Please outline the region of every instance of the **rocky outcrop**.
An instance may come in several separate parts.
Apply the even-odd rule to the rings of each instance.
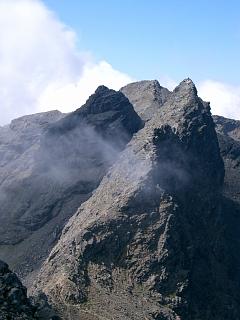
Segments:
[[[159,108],[165,103],[170,94],[169,90],[165,88],[160,86],[159,82],[157,80],[153,80],[149,81],[145,80],[146,81],[142,81],[131,83],[120,89],[120,91],[127,97],[134,107],[135,110],[140,116],[144,121],[148,121],[157,113]]]
[[[228,136],[234,140],[240,142],[240,121],[238,120],[236,120],[225,118],[221,116],[216,116],[216,114],[213,118],[216,125],[216,128],[217,132]]]
[[[66,226],[58,243],[54,248],[43,266],[34,290],[43,290],[64,319],[151,319],[214,320],[239,319],[240,310],[239,281],[239,259],[235,254],[240,247],[233,226],[239,223],[236,212],[231,212],[229,205],[222,196],[221,192],[224,176],[224,168],[209,106],[198,97],[196,89],[191,80],[185,79],[173,92],[167,101],[136,135],[104,178],[92,197],[81,206]]]
[[[51,307],[48,303],[47,298],[44,294],[40,294],[33,298],[29,299],[27,296],[27,290],[22,284],[16,274],[9,270],[8,265],[4,262],[0,260],[0,320],[58,320],[59,318]]]
[[[7,264],[0,260],[0,320],[27,320],[36,319],[34,316],[36,310],[31,304],[27,297],[27,291],[25,287],[21,283],[15,274],[10,271]]]
[[[216,125],[216,129],[218,136],[219,143],[222,157],[223,157],[225,168],[225,174],[224,189],[223,189],[225,196],[240,204],[240,121],[233,120],[218,116],[214,116],[214,121]]]
[[[114,91],[102,86],[89,99],[84,106],[74,112],[63,116],[59,111],[24,117],[13,121],[10,125],[0,129],[0,195],[0,257],[9,263],[14,270],[22,277],[28,275],[39,267],[58,239],[63,227],[82,202],[88,199],[120,152],[131,138],[134,133],[142,127],[142,122],[127,99],[122,93]]]

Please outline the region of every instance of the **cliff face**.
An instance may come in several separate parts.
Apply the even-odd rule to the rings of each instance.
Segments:
[[[0,128],[0,257],[8,262],[14,270],[23,277],[38,268],[58,239],[64,225],[82,203],[91,196],[92,191],[96,188],[109,167],[115,160],[118,154],[138,129],[142,127],[142,122],[125,96],[121,93],[110,90],[105,87],[99,87],[83,107],[68,115],[53,112],[24,117],[13,121],[10,126]]]
[[[232,227],[239,223],[237,214],[229,209],[231,205],[222,195],[224,168],[212,119],[208,105],[198,98],[196,89],[191,80],[186,79],[176,88],[165,103],[134,137],[105,177],[91,198],[81,206],[66,226],[59,241],[42,267],[35,289],[44,291],[60,314],[65,319],[150,319],[199,319],[204,320],[239,319],[239,259],[235,256],[240,244]]]
[[[225,196],[231,199],[235,202],[240,203],[240,121],[229,119],[223,118],[225,117],[214,116],[214,119],[216,126],[221,153],[224,161],[225,169],[226,174],[225,175],[224,189],[223,189]]]

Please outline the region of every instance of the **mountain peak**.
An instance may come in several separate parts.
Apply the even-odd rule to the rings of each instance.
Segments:
[[[178,92],[180,95],[181,93],[181,97],[188,96],[196,97],[197,95],[197,91],[196,87],[194,83],[190,78],[187,78],[180,82],[180,83],[174,90],[175,94],[176,93]]]
[[[62,236],[40,272],[38,287],[51,297],[55,304],[67,309],[67,305],[75,305],[76,318],[84,315],[85,309],[84,302],[88,301],[90,313],[100,314],[104,319],[110,311],[114,318],[123,319],[178,319],[183,317],[186,307],[190,315],[187,319],[192,319],[191,315],[196,314],[199,319],[207,318],[199,316],[202,311],[198,309],[208,296],[193,296],[199,285],[206,285],[205,277],[208,277],[208,265],[213,257],[206,249],[209,245],[208,238],[201,237],[201,232],[208,234],[209,230],[205,231],[207,218],[215,215],[215,211],[220,209],[218,205],[219,190],[224,172],[214,128],[209,109],[205,108],[200,99],[192,101],[189,109],[189,98],[184,96],[180,99],[182,91],[189,93],[190,81],[184,81],[178,90],[174,91],[164,105],[151,120],[147,121],[144,128],[136,133],[102,181],[91,198],[81,206],[64,229]],[[203,261],[199,248],[206,254]],[[66,306],[61,305],[60,301],[66,301]],[[136,302],[138,306],[137,313],[134,306]]]
[[[166,88],[160,86],[159,82],[156,80],[142,80],[144,81],[135,82],[131,83],[120,89],[121,92],[127,97],[134,107],[136,111],[144,121],[150,120],[152,116],[156,114],[169,97],[170,93]]]
[[[132,107],[129,103],[124,95],[120,92],[110,89],[103,85],[98,87],[94,93],[89,98],[83,106],[76,111],[80,113],[85,112],[93,114],[102,113],[108,111],[115,110],[121,108],[121,104],[124,104],[129,106],[129,108],[133,108]]]
[[[113,89],[109,89],[107,86],[103,85],[99,85],[101,86],[98,86],[94,93],[95,94],[103,94],[108,92],[112,90]]]
[[[239,123],[223,118],[215,118],[218,138],[208,104],[199,98],[194,84],[190,78],[183,80],[172,93],[160,86],[157,80],[146,80],[129,84],[117,92],[101,85],[82,107],[52,123],[44,121],[46,116],[28,118],[0,130],[0,209],[0,257],[7,261],[19,275],[25,277],[24,283],[32,285],[33,280],[37,279],[32,293],[41,293],[31,300],[35,306],[45,304],[47,297],[62,318],[81,319],[148,319],[177,320],[208,319],[215,320],[238,319],[240,314],[239,253],[240,249],[239,230],[240,226],[239,185]],[[15,279],[5,263],[0,261],[0,313],[9,302],[11,309],[15,291],[11,286],[11,280]],[[25,306],[26,293],[23,288],[23,300],[18,304]],[[7,291],[1,296],[2,289],[7,278]],[[17,293],[22,286],[17,281]]]

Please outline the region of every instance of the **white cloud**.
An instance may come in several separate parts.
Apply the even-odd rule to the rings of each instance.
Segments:
[[[83,104],[90,94],[94,92],[97,86],[103,84],[116,90],[128,83],[136,80],[116,70],[106,61],[95,62],[91,55],[78,49],[76,44],[77,38],[75,32],[65,25],[39,0],[0,0],[0,116],[0,126],[17,117],[26,114],[55,109],[59,109],[64,112],[72,111]],[[231,86],[217,81],[207,80],[197,84],[199,94],[203,99],[211,102],[212,113],[240,120],[240,86]],[[171,89],[176,86],[176,82],[168,77],[160,77],[160,83]]]
[[[114,69],[110,64],[105,61],[101,61],[96,64],[90,62],[85,64],[83,67],[83,71],[81,75],[77,81],[66,84],[62,84],[57,82],[50,83],[41,95],[38,100],[38,104],[43,111],[47,106],[51,106],[51,109],[60,108],[62,112],[67,112],[80,106],[85,103],[86,99],[93,93],[98,86],[102,84],[117,90],[121,87],[133,81],[129,76]]]
[[[80,106],[93,91],[101,84],[117,89],[131,81],[130,77],[114,69],[105,60],[95,63],[89,55],[78,50],[76,43],[77,37],[73,30],[65,25],[41,2],[37,0],[0,0],[0,115],[1,113],[0,124],[4,124],[17,117],[26,114],[49,110],[53,108],[59,108],[63,111],[70,111]]]
[[[219,82],[211,80],[207,80],[199,83],[198,88],[199,95],[203,100],[210,101],[211,109],[212,113],[218,115],[224,116],[229,118],[238,119],[240,120],[240,86],[234,86]]]
[[[168,76],[160,76],[158,82],[159,80],[160,85],[167,88],[172,91],[179,83],[173,79]]]

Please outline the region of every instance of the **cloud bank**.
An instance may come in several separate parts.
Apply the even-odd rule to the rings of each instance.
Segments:
[[[234,86],[219,82],[211,80],[207,80],[202,82],[198,86],[198,91],[201,98],[207,101],[210,101],[211,109],[212,113],[216,115],[221,115],[226,117],[235,119],[240,120],[240,86]]]
[[[98,85],[103,84],[115,89],[119,88],[132,80],[129,76],[118,71],[105,61],[94,62],[90,55],[77,49],[77,37],[74,31],[65,25],[41,2],[37,0],[0,0],[0,114],[0,125],[6,124],[14,118],[26,114],[49,110],[57,108],[64,112],[70,111],[84,103],[88,96],[95,90]]]
[[[0,115],[0,126],[8,123],[13,119],[23,115],[49,110],[58,109],[63,112],[68,112],[80,107],[101,83],[116,90],[128,83],[137,80],[115,69],[106,61],[95,62],[90,54],[79,50],[77,43],[77,36],[75,32],[63,23],[39,0],[0,0]],[[197,84],[199,95],[205,100],[211,101],[212,113],[240,120],[240,87],[230,85],[210,80],[206,80]],[[161,83],[171,89],[176,85],[175,81],[164,76],[159,78]]]

